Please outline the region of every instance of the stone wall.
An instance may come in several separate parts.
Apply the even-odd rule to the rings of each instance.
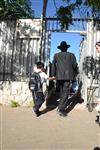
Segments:
[[[0,85],[0,104],[10,105],[11,104],[11,100],[12,101],[18,102],[19,105],[24,106],[29,106],[32,102],[33,101],[31,93],[28,87],[28,82],[23,82],[7,81],[3,81],[5,82],[1,82]]]

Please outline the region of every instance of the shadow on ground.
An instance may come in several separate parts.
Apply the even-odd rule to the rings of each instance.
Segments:
[[[96,147],[92,150],[100,150],[100,147]]]
[[[66,111],[66,113],[69,113],[73,108],[74,110],[74,107],[78,104],[82,104],[84,101],[82,98],[80,93],[74,95],[70,98],[69,98],[65,105]]]
[[[47,96],[47,101],[46,102],[47,108],[44,109],[44,111],[43,109],[41,113],[43,114],[49,112],[47,111],[51,111],[55,109],[56,109],[56,108],[58,105],[60,98],[59,100],[60,96],[59,98],[59,92],[54,89],[56,88],[52,88],[50,92],[49,93],[48,98]],[[67,113],[68,113],[72,110],[73,110],[76,105],[79,104],[83,103],[84,101],[81,96],[81,93],[79,93],[72,95],[68,100],[68,102],[67,100],[65,106],[66,110],[65,108],[66,112]]]

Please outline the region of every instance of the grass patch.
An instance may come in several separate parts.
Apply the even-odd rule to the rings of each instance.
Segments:
[[[19,107],[20,106],[18,102],[13,100],[12,100],[10,104],[11,107]]]

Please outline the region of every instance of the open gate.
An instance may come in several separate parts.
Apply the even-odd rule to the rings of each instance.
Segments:
[[[80,81],[81,79],[83,84],[82,89],[82,94],[86,102],[87,102],[89,95],[87,94],[89,94],[88,90],[91,88],[90,85],[93,77],[94,67],[91,66],[93,66],[93,62],[97,62],[98,64],[97,58],[98,60],[98,55],[96,52],[95,48],[95,44],[97,40],[100,40],[100,19],[91,19],[79,18],[75,18],[69,19],[69,20],[71,23],[68,29],[66,29],[66,25],[62,30],[61,21],[60,23],[61,19],[59,18],[45,18],[43,19],[44,35],[43,33],[44,38],[43,42],[44,46],[42,47],[42,51],[46,51],[48,55],[47,56],[47,64],[49,64],[50,58],[50,47],[51,41],[49,43],[45,41],[51,40],[50,39],[51,38],[47,38],[46,35],[47,34],[51,35],[53,31],[54,32],[58,32],[73,33],[79,33],[82,37],[83,35],[84,39],[80,44],[80,58],[79,63],[80,77]],[[92,85],[92,89],[93,89],[98,86],[97,79],[97,77],[95,77],[95,78]],[[93,100],[94,93],[92,93],[92,98]],[[68,18],[67,20],[68,22]],[[91,59],[92,58],[94,59]]]
[[[23,36],[20,36],[20,34],[16,25],[16,20],[0,20],[0,80],[3,84],[5,80],[6,81],[10,81],[10,82],[5,82],[4,87],[6,83],[7,83],[7,90],[1,96],[1,102],[4,98],[4,102],[5,104],[7,100],[8,102],[11,95],[13,100],[16,91],[16,99],[18,95],[18,100],[23,101],[23,100],[24,99],[19,96],[23,93],[26,97],[26,100],[30,99],[26,96],[25,88],[27,92],[27,82],[30,75],[34,66],[35,62],[39,61],[39,60],[43,61],[48,68],[48,75],[49,73],[49,68],[50,56],[51,40],[51,36],[52,32],[65,32],[78,33],[84,36],[85,41],[82,41],[80,47],[81,51],[79,66],[81,79],[84,84],[83,86],[82,93],[85,100],[87,100],[87,90],[86,90],[90,84],[91,80],[89,75],[91,74],[91,78],[92,76],[92,72],[90,71],[91,67],[91,65],[84,67],[87,63],[84,62],[91,62],[88,64],[91,64],[92,59],[88,59],[87,56],[92,56],[92,54],[94,59],[97,55],[95,51],[95,43],[100,37],[100,20],[86,19],[73,18],[72,20],[73,24],[69,26],[69,29],[64,28],[64,29],[61,28],[60,23],[60,18],[36,18],[40,21],[40,26],[39,31],[35,30],[35,27],[39,27],[37,25],[27,28],[26,24],[24,24],[24,31],[22,28],[22,31],[27,35]],[[33,35],[29,36],[27,32],[30,30]],[[32,22],[36,19],[31,19]],[[18,81],[26,81],[24,82],[17,82]],[[15,84],[19,84],[16,87]],[[1,92],[2,90],[2,85],[1,87]],[[13,93],[11,94],[9,96],[9,93]],[[86,68],[86,70],[83,69]],[[95,79],[94,82],[96,81]],[[24,91],[25,93],[22,92]],[[18,93],[19,90],[19,94]]]

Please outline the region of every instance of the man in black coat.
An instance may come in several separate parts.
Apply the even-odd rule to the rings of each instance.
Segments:
[[[58,111],[61,116],[65,116],[66,115],[65,112],[66,103],[68,100],[68,96],[70,88],[70,81],[71,81],[75,80],[77,67],[77,64],[75,55],[73,53],[67,52],[67,49],[71,46],[69,45],[64,41],[63,40],[57,48],[61,50],[61,52],[55,54],[53,59],[52,66],[52,77],[53,75],[56,79],[58,84],[59,84],[60,92],[60,99],[58,107]]]

